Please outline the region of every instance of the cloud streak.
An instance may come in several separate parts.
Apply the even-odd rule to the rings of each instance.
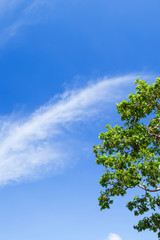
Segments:
[[[28,25],[32,25],[37,23],[40,21],[44,20],[43,14],[45,13],[45,9],[47,9],[48,14],[50,8],[52,4],[53,6],[53,1],[47,0],[27,0],[29,1],[23,0],[11,0],[13,1],[5,0],[1,0],[0,3],[0,18],[1,22],[0,27],[0,36],[1,34],[0,41],[0,45],[2,45],[16,35],[21,28]]]
[[[121,236],[118,236],[118,235],[114,233],[110,233],[107,239],[105,240],[123,240],[119,237]]]
[[[0,121],[0,184],[6,184],[12,181],[19,181],[25,178],[31,178],[38,177],[50,169],[56,173],[61,169],[64,169],[72,159],[72,152],[74,155],[74,149],[69,142],[69,137],[66,132],[67,125],[68,126],[72,127],[72,124],[78,122],[86,122],[94,119],[98,119],[99,113],[105,110],[106,112],[111,103],[119,102],[123,98],[124,92],[124,88],[133,84],[137,76],[131,75],[118,77],[98,79],[97,81],[90,81],[87,86],[80,89],[66,90],[62,95],[58,95],[51,101],[47,104],[41,107],[31,114],[30,116],[18,118],[12,115],[7,117],[1,116]],[[76,139],[72,140],[73,146]]]

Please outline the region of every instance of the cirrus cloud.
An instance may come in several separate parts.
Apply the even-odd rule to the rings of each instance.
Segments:
[[[107,239],[105,240],[122,240],[121,237],[114,233],[110,233]]]
[[[56,173],[70,164],[75,155],[75,145],[78,140],[70,131],[72,128],[72,124],[76,124],[78,122],[82,122],[97,121],[101,112],[105,111],[106,115],[111,103],[116,103],[123,99],[126,94],[126,88],[130,88],[131,82],[133,85],[137,75],[126,75],[124,76],[109,78],[105,77],[94,81],[90,81],[86,87],[70,90],[66,90],[63,94],[59,95],[47,104],[44,105],[28,116],[24,117],[16,117],[12,114],[9,116],[1,116],[0,121],[0,184],[6,184],[12,181],[19,181],[25,178],[33,178],[41,176],[44,173],[51,169]],[[145,76],[144,79],[149,78],[149,76]],[[79,150],[81,152],[81,146]],[[69,125],[69,130],[67,129]]]
[[[0,41],[0,45],[4,44],[18,33],[21,28],[28,25],[32,25],[43,21],[47,14],[48,15],[52,5],[54,4],[54,1],[46,0],[27,0],[29,1],[23,0],[11,0],[13,1],[5,0],[1,0],[0,3],[0,21],[1,19],[0,28],[0,36],[1,34]]]

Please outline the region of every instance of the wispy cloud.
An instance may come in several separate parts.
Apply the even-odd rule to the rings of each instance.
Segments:
[[[74,153],[74,143],[76,139],[72,141],[73,147],[69,142],[69,136],[66,132],[66,128],[69,124],[70,128],[74,122],[75,123],[81,121],[86,122],[90,120],[91,118],[96,120],[100,112],[105,110],[107,113],[107,109],[111,102],[118,102],[123,98],[125,89],[131,85],[135,80],[137,76],[130,75],[120,77],[99,79],[96,81],[90,81],[87,86],[80,89],[68,90],[61,95],[57,96],[49,103],[41,107],[29,116],[24,118],[16,118],[12,115],[7,117],[1,116],[0,121],[0,184],[6,184],[12,181],[19,181],[24,178],[32,177],[36,177],[44,173],[50,168],[56,172],[60,169],[64,169],[72,158],[71,153]],[[111,236],[110,240],[119,240],[119,238],[115,239]]]
[[[122,240],[121,237],[114,233],[110,233],[107,239],[105,240]]]
[[[1,34],[0,41],[0,45],[4,44],[5,43],[14,36],[16,35],[21,28],[27,25],[32,25],[40,21],[44,21],[43,14],[46,8],[49,13],[49,6],[53,5],[53,1],[47,0],[27,0],[29,1],[23,0],[11,0],[13,1],[5,0],[1,0],[0,3],[0,36]]]

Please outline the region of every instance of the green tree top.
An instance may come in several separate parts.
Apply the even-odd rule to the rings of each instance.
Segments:
[[[127,208],[132,211],[133,209],[135,216],[144,214],[151,209],[152,215],[149,217],[145,217],[139,221],[137,226],[133,227],[139,231],[147,229],[158,233],[158,237],[160,240],[160,214],[158,210],[160,209],[160,198],[159,194],[160,188],[160,78],[158,78],[154,84],[149,85],[144,81],[137,79],[136,82],[136,94],[131,93],[129,96],[129,102],[124,100],[119,104],[117,104],[118,113],[121,114],[121,119],[124,123],[123,127],[117,125],[112,128],[108,123],[106,127],[107,131],[100,133],[99,137],[103,142],[97,146],[93,146],[93,151],[96,156],[96,163],[105,167],[105,172],[100,179],[100,184],[104,189],[99,198],[99,204],[102,209],[110,208],[110,206],[113,202],[113,196],[124,196],[127,192],[128,189],[132,189],[138,187],[143,190],[143,194],[140,196],[135,196],[133,200],[127,203]]]

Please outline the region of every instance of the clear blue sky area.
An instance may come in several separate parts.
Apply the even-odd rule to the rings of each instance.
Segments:
[[[115,0],[13,0],[0,0],[0,144],[0,239],[7,240],[119,240],[157,240],[157,235],[148,231],[138,233],[132,226],[137,223],[139,219],[124,206],[136,193],[141,194],[140,190],[136,189],[128,193],[126,197],[116,199],[111,209],[100,211],[97,199],[101,190],[98,180],[104,172],[104,168],[96,165],[92,147],[100,142],[98,138],[99,133],[105,131],[105,127],[108,122],[113,126],[121,123],[116,110],[116,103],[127,98],[128,94],[135,91],[135,81],[138,76],[150,84],[160,77],[160,22],[159,18],[160,0],[143,0],[139,1]]]

